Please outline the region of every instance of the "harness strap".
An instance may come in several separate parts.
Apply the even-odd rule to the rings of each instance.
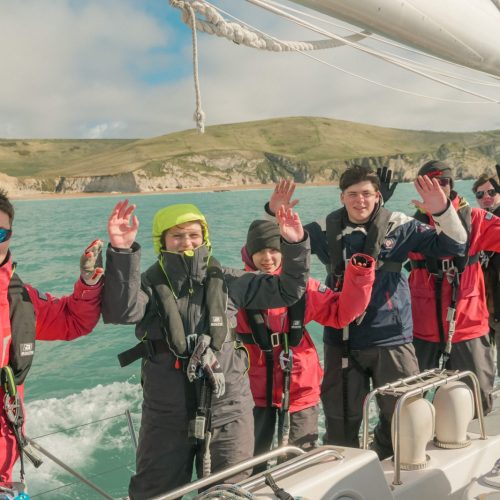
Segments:
[[[120,366],[124,367],[141,358],[146,358],[151,359],[154,355],[171,352],[169,345],[166,340],[162,339],[154,340],[144,339],[133,347],[117,355]],[[236,338],[235,330],[231,329],[228,333],[224,341],[225,342],[234,342]]]
[[[401,273],[403,267],[403,263],[402,262],[392,261],[384,261],[378,260],[377,263],[376,271],[390,272]]]
[[[427,259],[419,260],[410,260],[411,269],[427,269],[430,274],[436,275],[440,272],[446,272],[454,268],[453,258],[450,259],[438,259],[441,263],[441,270],[437,269],[430,269],[428,264]],[[476,252],[476,254],[469,256],[465,266],[468,266],[474,264],[480,261],[480,254]]]

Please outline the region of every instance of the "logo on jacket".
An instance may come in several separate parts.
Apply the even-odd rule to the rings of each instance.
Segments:
[[[20,347],[20,356],[22,357],[33,356],[34,354],[34,343],[21,343],[19,347]]]
[[[222,316],[212,316],[211,319],[210,326],[216,327],[219,326],[223,326],[223,320]]]
[[[383,243],[383,247],[387,249],[391,249],[394,247],[395,243],[395,239],[391,238],[386,238]]]
[[[324,284],[320,284],[318,288],[318,292],[323,293],[325,293],[327,289],[327,286]]]

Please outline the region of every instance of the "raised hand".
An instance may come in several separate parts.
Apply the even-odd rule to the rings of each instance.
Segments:
[[[425,175],[423,176],[418,176],[414,183],[416,190],[422,198],[422,201],[416,200],[412,200],[412,203],[421,210],[433,214],[437,214],[442,212],[448,207],[448,200],[444,192],[438,182],[435,178],[432,179]]]
[[[278,210],[282,205],[286,208],[292,208],[300,201],[296,199],[291,201],[295,188],[295,184],[293,180],[289,179],[279,179],[281,180],[277,183],[269,201],[269,208],[272,213],[276,214]]]
[[[132,214],[136,207],[134,204],[129,205],[127,200],[123,200],[116,204],[108,220],[108,235],[112,247],[116,248],[127,249],[131,247],[136,237],[139,225],[137,217]]]
[[[382,168],[377,168],[377,175],[380,181],[380,192],[383,198],[384,202],[387,202],[392,196],[399,182],[393,182],[391,186],[390,184],[392,176],[392,170],[387,167]]]
[[[304,238],[304,230],[298,214],[291,209],[293,208],[286,208],[283,204],[278,210],[276,214],[276,218],[280,228],[281,237],[289,243],[294,243],[302,241]]]

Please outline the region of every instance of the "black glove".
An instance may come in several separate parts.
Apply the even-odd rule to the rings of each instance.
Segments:
[[[498,164],[495,165],[496,169],[498,181],[500,182],[500,165]],[[494,185],[494,186],[497,191],[497,193],[500,193],[500,189],[499,184],[495,182]]]
[[[392,170],[387,167],[377,168],[377,175],[380,180],[380,191],[384,202],[387,202],[392,196],[397,186],[398,182],[394,182],[390,186],[392,175]]]

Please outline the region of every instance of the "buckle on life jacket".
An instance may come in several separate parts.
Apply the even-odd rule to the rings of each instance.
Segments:
[[[439,262],[441,262],[441,269],[443,273],[447,273],[451,271],[455,268],[454,260],[452,259],[443,259]]]
[[[198,336],[195,332],[195,334],[192,334],[186,335],[186,344],[187,350],[189,354],[192,354],[194,350],[197,343]]]
[[[270,336],[271,344],[273,348],[278,347],[281,343],[281,333],[279,332],[274,332],[270,334]]]

